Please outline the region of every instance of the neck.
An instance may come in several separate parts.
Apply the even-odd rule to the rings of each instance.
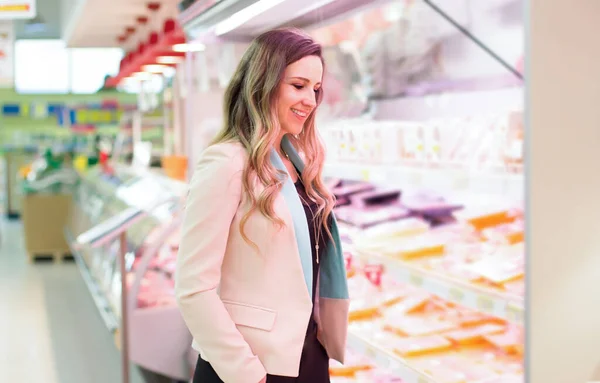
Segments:
[[[281,145],[282,143],[283,137],[284,137],[286,133],[285,132],[281,132],[277,138],[275,142],[275,149],[282,159],[287,159],[287,155],[286,154],[283,150]]]

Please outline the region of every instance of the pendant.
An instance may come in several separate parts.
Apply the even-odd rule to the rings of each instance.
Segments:
[[[316,253],[316,262],[318,265],[319,261],[319,246],[318,243],[315,247]]]

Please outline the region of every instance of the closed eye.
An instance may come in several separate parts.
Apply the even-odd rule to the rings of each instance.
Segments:
[[[305,85],[293,84],[294,87],[299,90],[303,88],[304,86]]]

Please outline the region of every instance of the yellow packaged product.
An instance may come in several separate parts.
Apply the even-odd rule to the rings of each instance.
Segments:
[[[405,260],[410,260],[423,257],[440,256],[444,254],[445,250],[445,243],[443,239],[430,233],[426,233],[408,239],[404,239],[389,243],[386,247],[382,249],[382,252],[387,255]]]

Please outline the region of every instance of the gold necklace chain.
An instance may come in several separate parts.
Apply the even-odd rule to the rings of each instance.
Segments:
[[[316,264],[319,264],[319,248],[320,234],[320,230],[317,230],[316,216],[310,204],[305,201],[299,193],[298,194],[299,198],[301,199],[302,203],[306,205],[311,212],[312,218],[312,223],[315,241]],[[289,157],[285,152],[285,156],[292,165],[297,174],[298,180],[302,183],[301,175],[293,164]]]

